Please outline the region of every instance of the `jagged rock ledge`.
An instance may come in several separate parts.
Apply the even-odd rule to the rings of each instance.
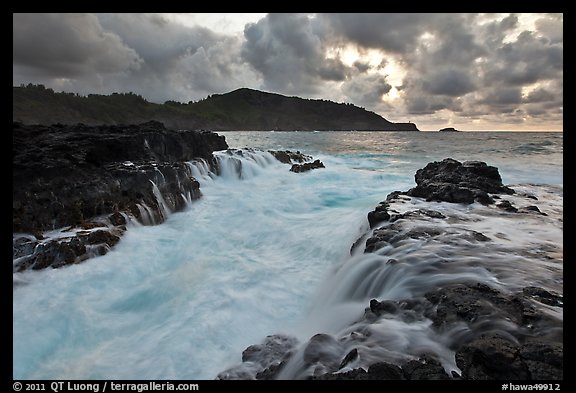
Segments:
[[[556,310],[563,310],[563,295],[544,286],[562,281],[560,269],[556,278],[537,277],[540,286],[522,285],[506,290],[469,278],[438,284],[412,297],[398,300],[372,299],[360,319],[349,326],[341,337],[320,332],[301,344],[293,337],[282,335],[270,335],[259,345],[253,345],[244,351],[241,364],[221,372],[216,379],[275,379],[285,377],[284,370],[291,369],[288,375],[321,380],[447,380],[452,379],[475,380],[563,380],[563,323]],[[353,248],[364,246],[364,254],[381,254],[388,277],[403,281],[412,279],[405,267],[411,264],[419,265],[423,257],[431,260],[414,273],[416,277],[432,272],[442,276],[441,266],[449,264],[451,270],[466,267],[467,259],[475,266],[477,259],[488,258],[488,269],[508,268],[510,258],[517,252],[529,262],[530,258],[544,260],[547,270],[555,271],[554,264],[561,263],[561,245],[555,247],[544,242],[542,248],[532,244],[526,249],[507,249],[507,245],[495,245],[496,236],[506,236],[496,228],[482,233],[472,224],[486,214],[510,221],[512,225],[527,222],[537,225],[547,215],[532,203],[539,200],[533,193],[518,192],[503,185],[497,168],[475,161],[461,163],[452,159],[431,163],[416,173],[416,187],[404,192],[394,191],[368,215],[370,230],[354,244]],[[454,364],[461,372],[447,371],[438,355],[426,351],[394,355],[392,335],[372,338],[390,320],[408,324],[429,324],[434,337],[449,337]],[[430,254],[411,255],[403,250],[396,259],[386,257],[391,249],[410,249],[417,242],[431,248]],[[462,207],[456,210],[431,201],[457,203]],[[464,207],[475,202],[479,203],[481,214]],[[496,248],[496,255],[483,252],[489,248]],[[442,255],[442,249],[452,250]],[[499,252],[502,260],[494,258]]]
[[[360,357],[359,350],[370,331],[356,331],[345,337],[338,338],[322,333],[316,334],[305,344],[302,353],[302,369],[309,368],[322,370],[307,378],[314,380],[538,380],[563,380],[563,365],[562,322],[536,310],[533,304],[536,292],[539,300],[555,306],[562,305],[562,296],[536,287],[527,287],[521,292],[511,295],[505,295],[483,283],[469,283],[449,285],[426,293],[423,297],[393,301],[372,299],[360,323],[377,324],[384,319],[392,317],[407,321],[421,321],[432,319],[434,329],[441,331],[457,326],[470,326],[469,330],[461,328],[458,339],[460,344],[455,353],[456,363],[463,374],[452,373],[448,374],[437,358],[424,352],[416,358],[396,364],[385,361],[371,363],[366,369],[352,367]],[[242,364],[219,374],[217,379],[256,379],[261,380],[276,379],[291,358],[297,351],[299,342],[296,338],[284,335],[270,335],[261,344],[248,347],[242,354]],[[510,330],[503,329],[493,322],[496,317],[510,325]],[[339,357],[340,349],[353,348]]]
[[[312,160],[312,157],[304,154],[299,151],[294,152],[287,150],[283,151],[279,150],[269,150],[269,154],[270,153],[279,161],[285,164],[302,163],[308,162],[308,161]]]
[[[144,225],[154,225],[162,223],[170,213],[182,210],[186,204],[201,197],[200,185],[192,174],[190,163],[200,161],[214,173],[220,173],[219,163],[213,152],[227,149],[229,155],[243,155],[242,151],[229,149],[224,137],[209,131],[167,130],[161,122],[152,121],[137,125],[106,125],[96,126],[55,124],[50,126],[13,123],[13,252],[14,270],[56,268],[84,261],[94,256],[103,255],[119,242],[128,222],[132,220]],[[277,160],[286,164],[310,166],[311,157],[299,152],[283,151],[269,151]]]
[[[290,170],[292,172],[296,173],[300,173],[309,171],[313,169],[325,168],[324,164],[320,160],[316,160],[312,161],[313,158],[298,151],[297,152],[285,151],[269,151],[276,159],[283,163],[288,164],[292,164]]]
[[[179,131],[166,129],[162,123],[153,121],[137,125],[87,126],[82,124],[66,125],[57,124],[53,126],[13,124],[13,255],[16,270],[57,267],[82,261],[92,256],[102,255],[118,242],[125,229],[128,220],[133,219],[143,224],[157,224],[164,221],[168,213],[181,210],[187,202],[201,197],[199,184],[193,176],[187,161],[203,160],[214,168],[213,152],[229,148],[224,137],[209,131]]]
[[[437,162],[433,162],[418,170],[415,175],[416,186],[408,191],[407,195],[424,198],[428,201],[444,201],[454,203],[471,203],[477,201],[483,204],[490,204],[495,201],[487,194],[513,194],[514,190],[503,185],[498,169],[483,162],[477,161],[466,161],[462,163],[450,158]]]

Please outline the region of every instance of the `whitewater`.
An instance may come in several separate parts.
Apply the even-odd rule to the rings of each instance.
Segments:
[[[413,188],[415,171],[430,162],[450,157],[460,161],[479,160],[499,168],[504,183],[548,199],[549,219],[530,227],[537,237],[562,249],[562,239],[563,137],[561,133],[491,133],[325,132],[222,132],[231,148],[243,149],[238,153],[216,152],[222,173],[217,176],[200,163],[189,163],[201,187],[202,199],[190,202],[184,211],[169,215],[162,225],[141,225],[133,221],[117,246],[107,254],[70,267],[13,273],[13,379],[213,379],[222,371],[241,362],[241,352],[250,345],[261,342],[267,335],[285,333],[305,341],[318,332],[340,332],[356,320],[375,293],[367,293],[350,300],[338,295],[359,280],[350,263],[369,264],[368,257],[350,254],[352,244],[369,229],[366,215],[392,191]],[[469,269],[462,272],[483,281],[518,286],[543,283],[562,293],[557,266],[550,270],[545,266],[537,268],[539,276],[522,271],[493,278],[485,269]],[[296,174],[266,151],[270,149],[300,151],[324,162],[325,168]],[[396,324],[385,328],[395,330],[399,341],[423,336],[428,326]],[[499,228],[508,233],[518,250],[531,246],[512,228]],[[499,224],[497,217],[483,217],[482,226],[487,230]],[[396,299],[411,293],[396,282]],[[456,214],[467,214],[460,205],[442,207]],[[380,288],[380,294],[390,294],[390,288]],[[422,283],[431,277],[421,276]]]

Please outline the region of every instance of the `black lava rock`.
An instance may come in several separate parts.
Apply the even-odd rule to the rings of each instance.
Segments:
[[[223,136],[210,132],[167,130],[162,123],[152,121],[139,125],[86,126],[82,124],[54,126],[13,124],[13,233],[33,233],[40,238],[42,232],[65,227],[86,225],[98,217],[106,216],[110,225],[119,228],[127,223],[122,213],[129,214],[144,224],[161,223],[166,217],[166,212],[182,210],[188,199],[197,199],[201,195],[198,182],[193,178],[186,161],[197,159],[213,162],[212,152],[228,148]],[[54,241],[40,246],[45,249],[42,257],[36,249],[37,258],[20,262],[19,269],[28,266],[38,268],[76,262],[87,258],[86,244],[94,244],[94,238],[104,234],[92,234],[90,239],[73,239],[56,246]],[[116,243],[117,234],[108,232],[107,239],[100,239],[107,247],[91,248],[97,256]],[[12,255],[17,258],[21,250]]]
[[[469,204],[477,201],[483,204],[490,204],[495,201],[487,194],[492,193],[514,194],[514,190],[503,185],[497,168],[480,161],[467,161],[463,163],[447,157],[444,161],[428,163],[423,169],[419,169],[414,176],[417,186],[409,190],[407,195],[424,198],[428,201],[440,201]]]
[[[297,164],[293,164],[290,170],[292,172],[298,173],[305,172],[309,171],[313,169],[325,168],[324,164],[319,160],[316,160],[310,163]]]

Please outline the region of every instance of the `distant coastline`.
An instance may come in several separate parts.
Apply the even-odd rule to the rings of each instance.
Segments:
[[[457,130],[456,133],[563,133],[563,130],[547,130],[544,129],[540,130]],[[442,131],[438,130],[421,130],[421,132],[426,133],[438,133]],[[450,134],[452,132],[441,132]]]
[[[200,101],[184,103],[169,100],[162,104],[151,103],[135,93],[114,93],[110,95],[90,94],[84,97],[74,93],[56,92],[42,85],[28,84],[13,88],[13,121],[28,125],[37,124],[59,124],[71,125],[81,123],[87,125],[108,125],[137,124],[153,121],[161,122],[168,127],[175,129],[225,131],[413,131],[420,131],[413,122],[399,123],[391,122],[375,113],[349,103],[338,103],[327,100],[292,97],[245,88],[238,89],[224,94],[213,94]]]

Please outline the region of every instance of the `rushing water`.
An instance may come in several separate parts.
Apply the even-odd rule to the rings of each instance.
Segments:
[[[220,371],[240,362],[242,350],[271,334],[284,333],[306,340],[316,332],[340,332],[353,322],[375,293],[395,300],[410,295],[417,278],[393,281],[393,285],[344,296],[362,283],[362,269],[370,269],[372,256],[350,255],[350,247],[368,228],[366,214],[394,190],[406,190],[414,185],[414,172],[429,162],[449,157],[462,161],[481,160],[498,167],[505,184],[518,185],[548,201],[549,216],[544,221],[527,223],[531,236],[512,227],[495,229],[499,219],[477,221],[474,228],[500,236],[505,232],[516,248],[503,244],[500,252],[530,248],[533,236],[562,252],[562,219],[563,141],[562,133],[452,133],[302,132],[224,132],[229,146],[236,148],[297,150],[321,159],[327,168],[295,175],[265,152],[244,150],[243,157],[234,158],[223,152],[217,153],[223,172],[217,177],[198,165],[193,167],[204,197],[189,204],[185,211],[170,215],[165,223],[155,226],[132,225],[112,252],[81,264],[59,269],[14,273],[13,310],[13,378],[21,379],[213,379]],[[507,270],[503,263],[492,272],[478,267],[473,255],[466,256],[471,262],[458,268],[456,273],[505,286],[538,284],[562,293],[561,267],[536,266],[537,275]],[[396,351],[411,351],[401,343],[415,341],[437,346],[425,323],[406,326],[397,321],[383,328],[399,346]],[[422,270],[418,281],[453,279],[437,275],[426,277],[428,270]],[[467,215],[466,208],[446,207],[453,214]],[[536,191],[529,184],[547,185]]]

